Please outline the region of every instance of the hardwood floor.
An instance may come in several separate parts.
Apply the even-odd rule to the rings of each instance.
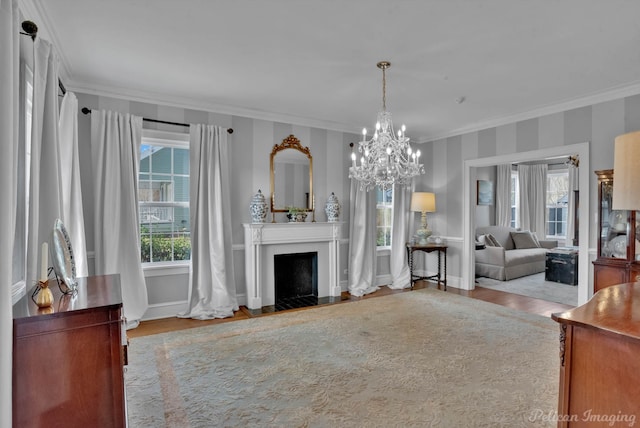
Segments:
[[[561,312],[573,308],[569,305],[551,302],[520,295],[478,287],[470,291],[448,287],[446,293],[453,293],[508,307],[530,313],[550,317],[552,313]],[[242,306],[231,318],[208,320],[181,319],[175,317],[141,322],[138,328],[127,331],[128,338],[132,338],[173,331],[205,326],[212,324],[223,323],[260,316],[270,316],[280,313],[275,311],[271,308],[255,311]],[[332,301],[324,304],[342,304],[363,299],[372,298],[398,293],[411,292],[411,289],[393,290],[383,286],[380,290],[362,297],[354,297],[344,291],[341,297],[332,299]],[[437,284],[429,281],[417,281],[413,290],[425,288],[439,288]],[[283,312],[312,309],[317,306],[309,306],[311,307],[292,309]]]

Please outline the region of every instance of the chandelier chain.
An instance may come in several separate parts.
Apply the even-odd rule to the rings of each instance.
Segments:
[[[383,94],[382,101],[382,110],[386,112],[386,72],[385,74],[386,67],[382,67],[382,76],[383,74],[382,83],[382,96]]]

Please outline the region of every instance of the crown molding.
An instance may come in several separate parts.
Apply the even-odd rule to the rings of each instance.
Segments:
[[[178,97],[173,97],[157,93],[122,88],[71,81],[65,84],[68,90],[81,93],[147,103],[181,108],[198,110],[268,121],[287,123],[300,126],[304,126],[342,132],[352,134],[360,133],[352,127],[342,123],[299,116],[276,112],[270,112],[261,110],[218,104],[190,98]]]
[[[67,90],[89,94],[181,108],[200,110],[261,120],[293,124],[330,130],[359,135],[359,131],[346,124],[331,121],[321,120],[275,112],[224,105],[187,98],[177,97],[169,97],[144,91],[133,91],[128,89],[82,83],[68,82]],[[640,80],[631,84],[623,85],[572,99],[566,100],[527,111],[511,115],[498,117],[478,122],[439,134],[435,134],[412,139],[418,144],[430,142],[479,131],[485,129],[506,125],[518,122],[610,101],[634,95],[640,94]]]
[[[491,128],[558,113],[627,97],[640,94],[640,80],[630,84],[626,84],[593,93],[588,95],[562,101],[544,106],[531,110],[511,115],[498,117],[478,122],[443,133],[431,135],[420,139],[417,143],[423,143],[430,142]]]

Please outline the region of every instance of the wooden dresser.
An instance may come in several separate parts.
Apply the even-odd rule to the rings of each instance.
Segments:
[[[618,422],[613,426],[630,426],[631,417],[637,423],[640,419],[640,283],[627,283],[609,286],[597,292],[586,304],[563,313],[553,314],[552,318],[560,324],[560,379],[558,417],[558,427],[609,426],[610,420],[598,422],[590,418],[615,416]]]
[[[65,296],[59,290],[54,279],[49,282],[54,298],[53,312],[49,313],[38,308],[31,299],[32,289],[13,306],[13,428],[40,427],[126,427],[124,384],[123,371],[126,350],[122,327],[122,303],[119,274],[79,278],[78,293],[74,296]]]

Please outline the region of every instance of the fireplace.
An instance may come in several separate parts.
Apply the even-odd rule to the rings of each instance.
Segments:
[[[341,223],[272,223],[244,224],[245,234],[245,270],[247,297],[247,308],[252,309],[259,309],[266,306],[276,305],[276,256],[289,255],[315,254],[315,270],[312,297],[320,301],[327,297],[338,297],[342,294],[339,281],[340,258],[339,251],[340,245]]]
[[[318,300],[317,260],[318,256],[317,252],[302,253],[278,254],[274,256],[275,296],[275,303],[276,309],[286,309],[316,305]]]

